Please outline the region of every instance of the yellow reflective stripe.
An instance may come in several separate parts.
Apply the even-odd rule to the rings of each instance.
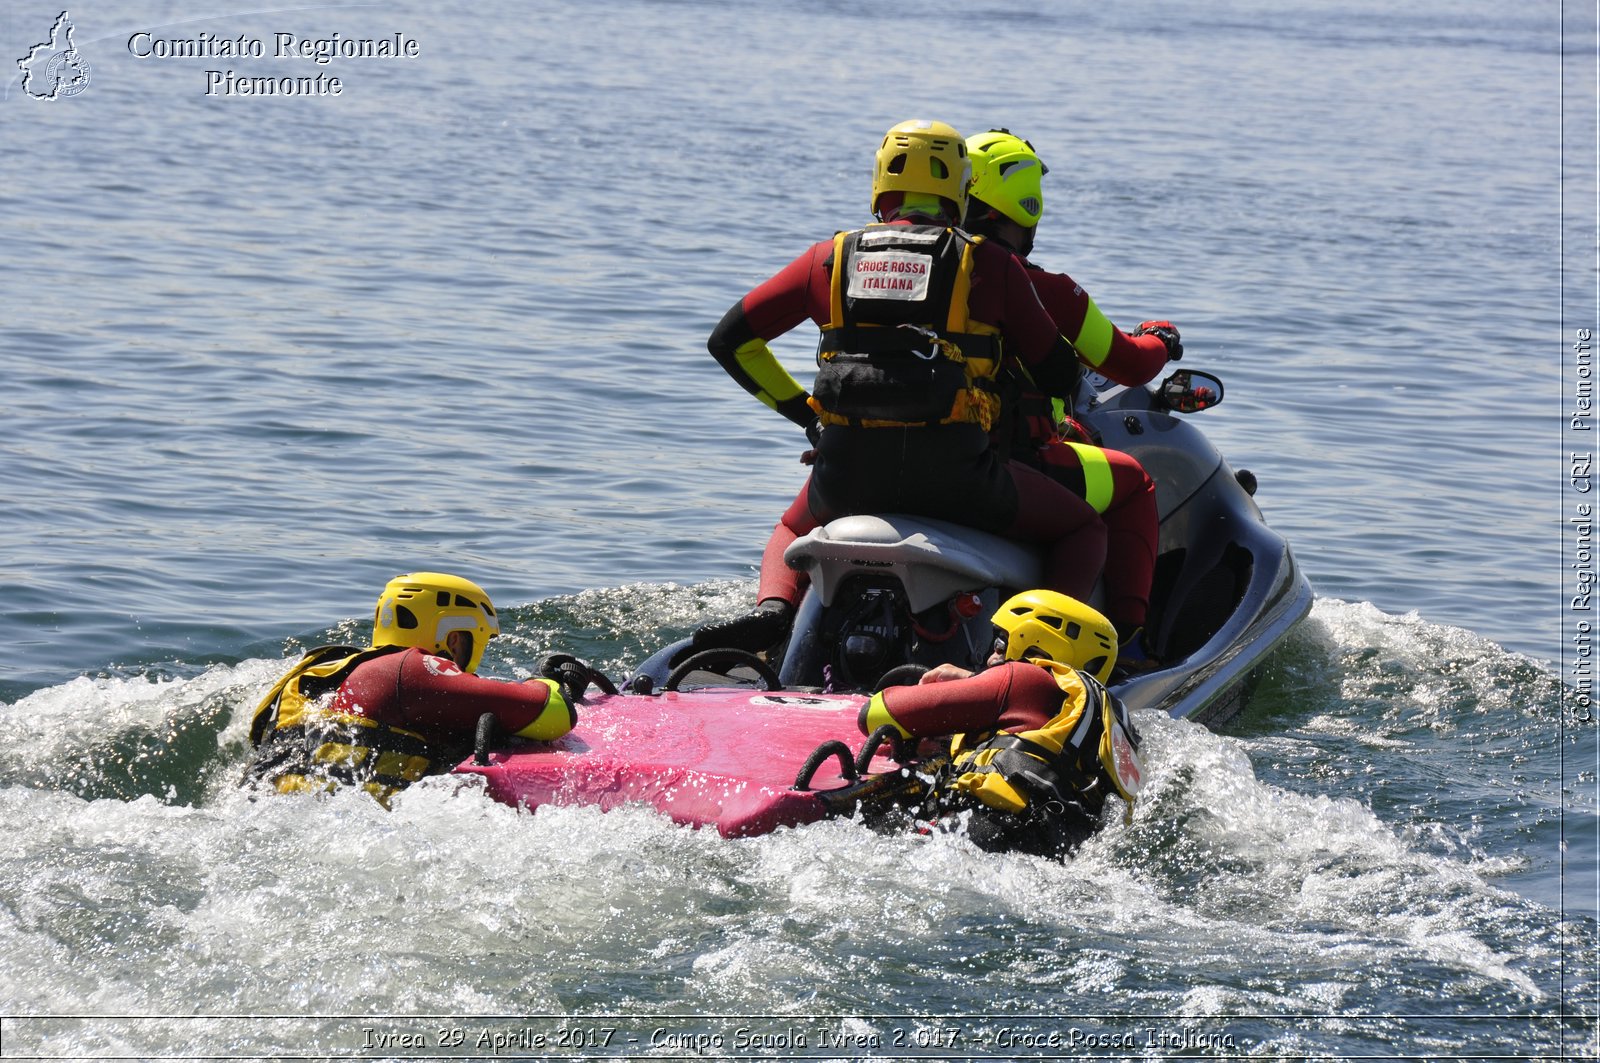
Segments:
[[[834,237],[832,264],[830,279],[830,319],[827,327],[834,329],[842,327],[844,323],[842,304],[844,285],[843,271],[844,249],[849,232],[839,232]]]
[[[804,390],[779,363],[765,341],[758,338],[747,342],[736,349],[735,355],[742,372],[760,389],[756,397],[766,405],[775,409],[779,403],[805,394]]]
[[[316,765],[355,767],[365,762],[371,751],[366,747],[337,742],[324,742],[312,752],[312,760]]]
[[[886,724],[894,727],[901,737],[910,737],[910,732],[894,718],[887,708],[882,691],[872,695],[862,714],[861,728],[865,734],[870,735]]]
[[[310,779],[301,774],[286,774],[276,778],[273,783],[274,789],[281,794],[308,792],[322,792],[331,793],[336,790],[336,785],[333,781],[324,779]]]
[[[1066,442],[1067,446],[1071,447],[1078,455],[1085,483],[1085,499],[1097,512],[1104,513],[1112,500],[1114,492],[1114,482],[1110,463],[1103,449],[1089,445],[1075,442]]]
[[[974,250],[978,241],[974,240],[964,244],[956,278],[953,285],[947,315],[947,332],[962,333],[968,331],[968,306],[970,294]]]
[[[386,778],[400,778],[413,783],[423,777],[430,765],[429,758],[390,751],[382,751],[379,756],[375,770],[376,775]]]
[[[571,731],[574,714],[561,690],[560,684],[555,680],[540,677],[537,681],[549,687],[549,697],[542,711],[529,723],[514,733],[518,736],[543,741],[559,738]]]
[[[1084,321],[1078,335],[1072,341],[1080,356],[1092,366],[1099,367],[1109,355],[1115,328],[1093,302],[1089,300]]]

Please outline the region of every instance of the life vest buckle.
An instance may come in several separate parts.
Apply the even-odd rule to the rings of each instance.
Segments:
[[[908,329],[919,334],[929,340],[930,346],[926,353],[915,348],[910,352],[920,359],[930,361],[941,356],[950,357],[949,351],[954,345],[948,341],[941,339],[934,330],[923,327],[910,323],[901,323],[897,327]]]

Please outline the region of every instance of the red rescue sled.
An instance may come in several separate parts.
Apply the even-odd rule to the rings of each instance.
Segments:
[[[856,720],[866,696],[758,690],[744,687],[670,691],[658,694],[590,694],[580,706],[577,727],[561,739],[550,743],[492,744],[453,769],[456,774],[483,776],[492,799],[515,806],[588,805],[608,809],[631,803],[650,805],[682,825],[713,826],[726,837],[750,836],[851,812],[867,794],[880,794],[908,775],[887,758],[891,748],[864,741]]]

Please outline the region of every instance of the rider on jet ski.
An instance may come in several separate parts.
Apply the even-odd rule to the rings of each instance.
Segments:
[[[1143,772],[1137,752],[1141,740],[1121,702],[1105,688],[1118,654],[1117,634],[1108,619],[1091,607],[1053,591],[1035,590],[1012,597],[993,615],[997,639],[988,667],[977,674],[946,664],[925,673],[918,685],[885,688],[863,706],[858,723],[864,735],[889,725],[904,739],[952,735],[949,760],[938,769],[916,815],[948,830],[965,821],[967,835],[986,851],[1018,851],[1058,857],[1092,834],[1109,797],[1122,798],[1130,817]]]
[[[1045,582],[1059,591],[1086,599],[1106,557],[1105,526],[1091,505],[1040,470],[995,452],[988,437],[1000,408],[996,379],[1003,354],[1018,361],[1047,395],[1070,396],[1078,386],[1079,358],[1037,297],[1021,261],[999,244],[971,237],[960,229],[971,171],[964,139],[943,122],[909,121],[890,129],[877,152],[871,206],[880,222],[819,242],[734,304],[707,340],[710,353],[745,389],[807,431],[816,448],[814,472],[769,539],[763,558],[755,613],[700,629],[696,645],[765,650],[786,633],[802,591],[798,576],[783,563],[783,552],[797,537],[833,518],[854,513],[899,512],[947,520],[1045,547]],[[766,343],[809,318],[822,330],[817,376],[810,395],[780,365]]]
[[[1060,400],[1045,394],[1016,362],[1007,358],[1001,374],[1005,405],[993,439],[1003,453],[1039,468],[1089,502],[1102,516],[1108,535],[1105,581],[1105,611],[1117,628],[1125,662],[1136,665],[1149,657],[1142,640],[1158,543],[1158,519],[1153,482],[1138,461],[1126,453],[1100,448],[1066,413]],[[964,229],[1007,247],[1022,259],[1040,299],[1085,365],[1116,383],[1136,388],[1155,378],[1168,361],[1182,358],[1182,346],[1177,329],[1168,321],[1146,321],[1128,335],[1114,326],[1070,275],[1048,272],[1028,260],[1044,207],[1041,178],[1048,170],[1029,143],[1002,128],[967,138],[973,174]],[[1058,426],[1066,425],[1071,438],[1064,438]]]
[[[476,676],[488,641],[499,634],[499,621],[487,594],[474,582],[444,573],[418,572],[393,578],[377,601],[371,647],[327,646],[311,649],[268,693],[255,712],[249,736],[256,752],[243,781],[263,781],[279,792],[330,791],[341,785],[361,786],[387,807],[391,795],[425,775],[450,769],[459,758],[444,754],[472,742],[481,715],[493,712],[504,732],[543,741],[562,737],[576,725],[576,706],[588,681],[587,667],[569,657],[551,657],[541,675],[518,684]]]

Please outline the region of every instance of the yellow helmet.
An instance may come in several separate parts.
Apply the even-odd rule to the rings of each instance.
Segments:
[[[896,124],[885,136],[876,156],[871,205],[872,212],[877,215],[880,196],[888,192],[932,194],[949,201],[958,220],[963,212],[971,173],[966,144],[954,128],[940,121],[912,120]]]
[[[432,653],[448,655],[447,636],[454,631],[466,631],[472,634],[472,648],[464,671],[475,672],[480,664],[488,640],[499,634],[499,622],[489,597],[477,584],[457,576],[434,572],[418,572],[394,577],[383,590],[375,608],[373,647],[394,646],[417,647]]]
[[[1075,599],[1051,590],[1032,590],[1014,596],[1004,603],[992,618],[997,630],[996,649],[1002,651],[1006,660],[1013,661],[1038,656],[1087,672],[1103,682],[1108,680],[1117,658],[1118,640],[1114,625],[1098,611]]]
[[[1029,143],[1004,129],[995,129],[968,138],[966,142],[973,174],[968,196],[996,210],[1025,228],[1034,228],[1042,216],[1043,208],[1041,178],[1048,170]]]

